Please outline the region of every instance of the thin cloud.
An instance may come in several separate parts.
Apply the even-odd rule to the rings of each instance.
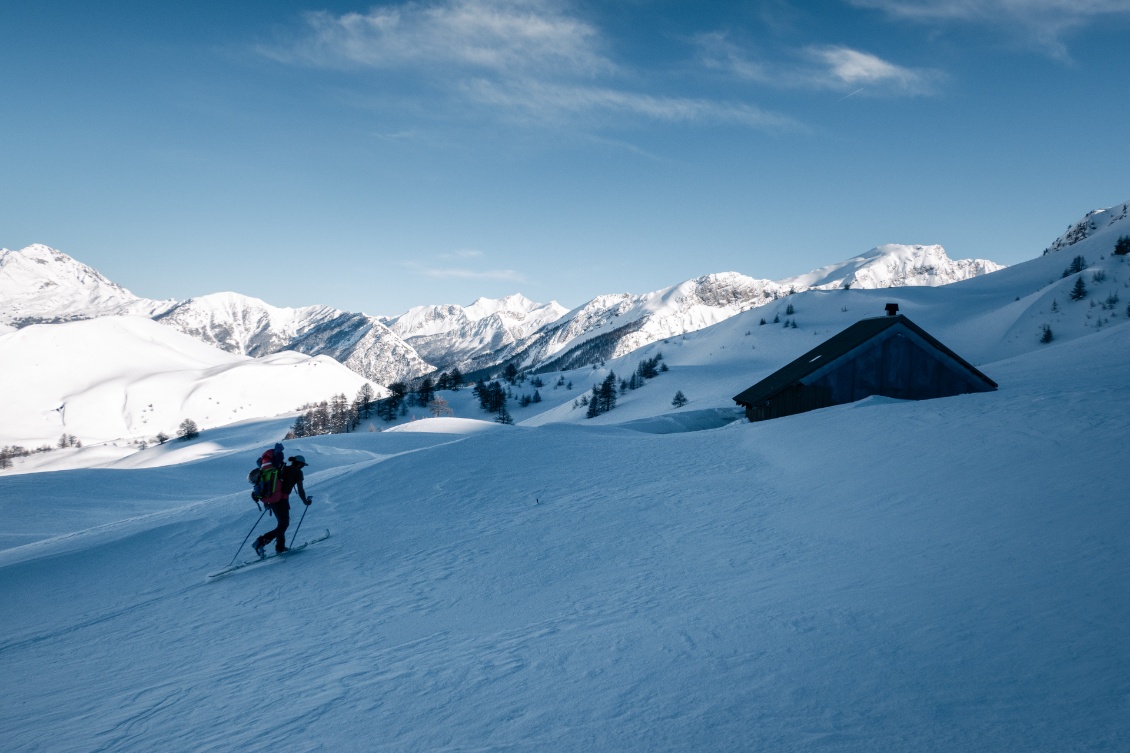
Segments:
[[[737,124],[760,129],[801,128],[792,119],[745,103],[632,91],[616,84],[627,75],[604,51],[607,45],[596,27],[561,10],[561,4],[550,0],[438,0],[372,8],[369,12],[338,15],[323,11],[307,13],[302,30],[288,42],[258,48],[259,53],[282,63],[347,70],[364,70],[421,77],[431,87],[416,87],[421,96],[437,95],[488,108],[501,117],[544,123],[573,124],[577,116],[616,115],[668,122]]]
[[[447,253],[440,254],[438,258],[445,260],[463,260],[480,258],[484,256],[482,251],[471,249],[462,249]]]
[[[704,34],[696,38],[702,63],[710,68],[723,71],[739,79],[770,86],[799,89],[829,89],[859,93],[862,85],[869,94],[904,95],[919,95],[933,93],[944,76],[938,71],[900,66],[870,53],[839,45],[811,46],[795,52],[791,63],[769,62],[755,58],[733,43],[723,34]]]
[[[514,269],[477,270],[461,267],[441,267],[425,265],[414,262],[404,262],[403,266],[416,274],[433,279],[457,279],[483,281],[496,281],[520,283],[527,283],[527,277]]]
[[[529,117],[541,120],[553,120],[576,114],[605,112],[631,114],[673,123],[730,123],[771,130],[803,130],[803,126],[791,118],[743,103],[704,99],[658,96],[602,87],[547,84],[529,80],[502,83],[480,79],[465,84],[466,95],[478,102],[525,114]]]
[[[939,74],[933,71],[919,70],[898,66],[869,53],[841,46],[811,47],[806,52],[822,69],[822,75],[813,77],[817,81],[822,80],[834,82],[836,87],[857,87],[861,85],[884,87],[891,91],[908,94],[918,94],[930,92]]]
[[[853,6],[878,10],[892,17],[922,23],[967,22],[1001,27],[1010,35],[1018,35],[1050,56],[1065,59],[1069,57],[1063,38],[1071,32],[1106,18],[1120,17],[1130,19],[1130,0],[847,0]]]
[[[326,67],[391,69],[425,67],[461,71],[469,68],[507,75],[539,70],[565,71],[579,75],[594,75],[615,68],[597,49],[598,34],[592,26],[559,13],[551,3],[540,0],[453,0],[431,4],[414,2],[394,7],[377,7],[368,12],[337,15],[322,10],[305,14],[306,32],[288,45],[259,48],[260,52],[279,61]]]

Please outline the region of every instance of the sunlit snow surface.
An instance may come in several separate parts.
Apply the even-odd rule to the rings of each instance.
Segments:
[[[541,404],[512,410],[517,426],[497,425],[476,407],[468,389],[443,394],[457,417],[436,419],[418,407],[394,429],[286,442],[308,459],[306,490],[315,496],[296,540],[330,529],[332,536],[295,556],[206,581],[233,558],[258,516],[243,479],[259,452],[286,432],[288,417],[206,430],[200,438],[108,458],[94,447],[55,451],[51,473],[21,467],[0,476],[0,748],[18,751],[463,751],[1005,751],[1126,750],[1130,745],[1130,569],[1127,438],[1130,434],[1130,263],[1086,252],[1106,275],[1093,297],[1122,291],[1120,311],[1068,301],[1062,253],[946,288],[815,292],[793,297],[799,329],[759,323],[763,309],[568,376],[572,391],[547,374]],[[872,400],[757,424],[735,421],[731,396],[862,316],[880,313],[887,299],[999,383],[1000,391],[924,402]],[[571,404],[611,369],[623,375],[660,350],[671,370],[623,396],[616,410],[590,421]],[[1043,322],[1057,333],[1052,344],[1037,342]],[[669,406],[676,389],[691,400],[682,410]],[[305,509],[296,501],[291,530]]]

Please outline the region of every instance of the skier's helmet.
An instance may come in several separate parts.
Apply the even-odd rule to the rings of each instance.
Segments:
[[[297,455],[290,458],[292,462],[302,466],[308,465],[307,464],[303,455]]]

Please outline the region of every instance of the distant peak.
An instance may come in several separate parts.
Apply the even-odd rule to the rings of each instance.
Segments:
[[[1104,209],[1096,209],[1089,212],[1079,221],[1070,225],[1065,233],[1058,238],[1044,251],[1044,255],[1062,250],[1082,241],[1101,231],[1116,225],[1121,225],[1119,232],[1130,233],[1130,222],[1126,222],[1130,214],[1130,202],[1125,202],[1120,205]]]
[[[466,315],[473,320],[478,320],[497,313],[512,313],[527,314],[544,306],[531,300],[520,293],[515,293],[504,297],[496,299],[481,297],[468,306],[462,308]]]
[[[486,297],[479,297],[468,307],[500,305],[511,306],[537,305],[520,293],[514,293],[500,298],[494,299]]]

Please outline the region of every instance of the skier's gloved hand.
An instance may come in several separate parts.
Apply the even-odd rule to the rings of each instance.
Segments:
[[[303,500],[304,504],[308,507],[313,501],[313,497],[311,496]]]

